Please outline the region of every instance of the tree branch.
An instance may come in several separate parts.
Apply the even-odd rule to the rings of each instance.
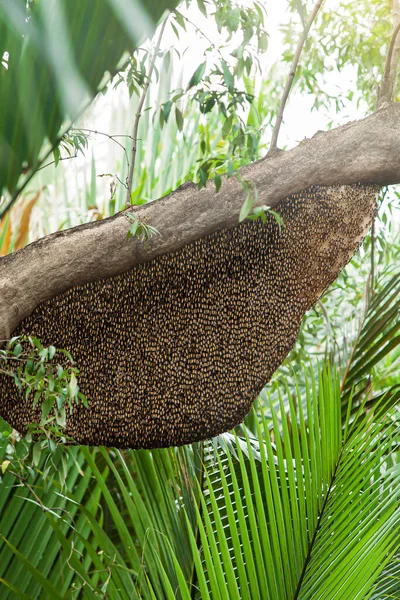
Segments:
[[[167,23],[167,19],[165,19],[161,27],[151,62],[146,82],[144,86],[135,117],[133,136],[133,143],[130,167],[127,182],[126,209],[131,206],[131,194],[133,175],[137,149],[137,145],[138,129],[143,107],[147,94],[155,64],[156,59],[159,51],[163,34]]]
[[[145,243],[135,237],[127,240],[130,223],[124,211],[103,221],[89,223],[47,236],[10,255],[0,259],[0,339],[7,339],[20,321],[32,312],[38,304],[63,292],[73,286],[122,273],[159,255],[174,251],[191,242],[215,231],[236,226],[246,192],[236,178],[224,179],[218,195],[211,181],[200,191],[192,184],[185,184],[171,194],[149,204],[131,209],[139,220],[156,228],[161,233]],[[321,132],[289,151],[279,153],[248,166],[240,171],[242,177],[252,182],[258,193],[254,206],[276,206],[280,200],[313,184],[348,184],[356,182],[376,183],[382,185],[400,183],[400,104],[391,104],[363,120],[350,123],[325,133]]]
[[[396,41],[394,45],[392,59],[392,76],[393,80],[392,87],[393,92],[392,95],[392,99],[394,99],[396,90],[396,77],[400,56],[400,35],[398,31],[396,38]],[[393,32],[400,26],[400,0],[393,0]]]
[[[400,53],[400,0],[393,0],[393,32],[388,51],[385,65],[385,69],[381,85],[378,89],[377,108],[382,107],[385,103],[392,102],[394,97],[397,70]]]
[[[302,50],[312,24],[324,0],[318,0],[307,22],[303,32],[299,40],[284,90],[280,102],[277,118],[273,132],[268,155],[274,153],[277,149],[277,142],[281,125],[282,123],[284,110],[293,82]]]

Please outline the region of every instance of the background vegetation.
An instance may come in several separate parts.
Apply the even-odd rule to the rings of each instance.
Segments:
[[[394,188],[382,190],[377,220],[364,245],[304,321],[296,346],[256,402],[254,410],[236,431],[194,446],[148,452],[64,446],[46,439],[38,443],[19,436],[0,420],[0,537],[0,585],[2,598],[112,598],[312,599],[400,598],[399,510],[400,478],[399,445],[400,281],[399,192]],[[21,174],[6,182],[0,210],[19,198],[1,219],[0,250],[3,256],[50,232],[114,214],[125,206],[136,114],[146,81],[150,82],[139,125],[131,198],[132,203],[152,201],[189,179],[201,186],[211,177],[218,188],[221,173],[233,175],[237,168],[265,154],[287,71],[310,4],[292,0],[275,16],[266,13],[261,1],[241,6],[228,0],[198,1],[171,14],[150,81],[148,76],[155,45],[143,44],[133,55],[123,57],[123,71],[100,63],[94,91],[107,67],[114,74],[90,108],[58,141],[71,108],[61,102],[53,137],[45,130],[29,162],[21,153]],[[383,71],[384,51],[391,34],[390,6],[385,1],[364,2],[327,2],[318,15],[297,73],[282,140],[289,146],[300,132],[289,131],[300,106],[313,107],[315,118],[326,128],[373,109],[375,89]],[[185,62],[185,44],[197,38],[201,54]],[[106,15],[99,8],[90,16],[100,32]],[[101,44],[89,35],[86,61]],[[277,46],[283,50],[283,63],[278,66],[273,56]],[[20,61],[20,77],[25,78],[30,66]],[[120,61],[122,45],[113,60]]]

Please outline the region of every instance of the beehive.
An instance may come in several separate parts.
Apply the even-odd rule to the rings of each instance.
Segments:
[[[40,305],[20,325],[15,333],[33,335],[50,344],[70,351],[80,371],[79,384],[89,403],[89,409],[79,404],[67,420],[67,432],[80,444],[138,448],[168,447],[210,438],[239,424],[251,408],[253,401],[292,348],[297,338],[302,317],[346,264],[365,235],[376,209],[377,186],[356,184],[351,186],[313,187],[280,202],[277,209],[284,223],[281,229],[274,215],[267,214],[267,222],[248,221],[198,240],[173,253],[161,256],[116,277],[76,287]],[[27,402],[10,378],[1,376],[0,414],[17,430],[23,431],[27,423],[40,420],[39,407],[33,410],[31,398]]]

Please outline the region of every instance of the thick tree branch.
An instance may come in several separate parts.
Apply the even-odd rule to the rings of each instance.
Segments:
[[[146,243],[136,238],[126,239],[130,221],[123,212],[111,218],[50,235],[0,260],[0,339],[5,339],[26,316],[40,303],[76,285],[115,275],[162,254],[175,251],[184,245],[218,230],[236,226],[246,192],[235,178],[225,179],[218,195],[212,182],[200,191],[192,184],[186,184],[170,195],[144,206],[133,209],[139,220],[154,226],[160,233]],[[293,149],[262,160],[241,170],[241,177],[252,182],[258,192],[258,200],[253,204],[275,206],[281,199],[315,184],[348,184],[356,182],[367,182],[385,185],[400,183],[400,104],[390,104],[363,120],[350,123],[325,133],[321,132]]]

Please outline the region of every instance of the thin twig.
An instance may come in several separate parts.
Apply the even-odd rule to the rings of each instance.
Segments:
[[[397,66],[399,62],[400,54],[400,37],[398,34],[396,40],[394,47],[392,56],[393,74],[394,82],[396,77]],[[393,0],[392,7],[393,19],[393,32],[400,23],[400,0]]]
[[[381,85],[378,89],[378,95],[376,107],[379,108],[385,103],[393,101],[397,68],[400,52],[400,47],[396,48],[396,42],[400,29],[400,21],[394,29],[390,43],[386,60],[385,69]]]
[[[23,476],[12,470],[8,470],[7,472],[21,482],[14,487],[24,487],[31,493],[35,500],[37,504],[44,513],[55,513],[55,511],[59,511],[61,513],[65,513],[71,522],[71,528],[75,535],[77,531],[75,522],[70,512],[66,508],[54,506],[50,508],[45,505],[39,496],[34,489],[33,485],[29,484],[27,480],[27,477]],[[16,495],[23,500],[28,499],[27,497]]]
[[[282,123],[284,110],[290,91],[297,68],[301,53],[306,39],[312,24],[324,0],[318,0],[309,18],[302,34],[299,40],[292,63],[287,81],[281,98],[278,114],[273,132],[269,150],[267,155],[270,155],[277,150],[277,142],[280,129]]]
[[[19,480],[22,486],[26,487],[33,496],[40,507],[44,513],[45,513],[51,510],[45,506],[40,498],[33,488],[33,486],[28,483],[26,478],[11,470],[8,470],[9,474]]]
[[[332,342],[333,345],[334,343],[334,338],[333,331],[329,315],[324,305],[321,300],[318,300],[317,303],[319,307],[320,307],[326,322],[327,328],[327,330]]]
[[[128,154],[124,145],[115,138],[120,137],[128,138],[133,140],[133,136],[121,134],[115,135],[111,135],[107,133],[96,130],[85,128],[80,128],[76,131],[82,131],[91,133],[95,135],[100,135],[106,137],[121,147],[124,153],[128,169],[130,165],[129,160]],[[60,157],[57,162],[66,161],[72,159],[77,158],[78,154],[76,150],[75,154],[68,156],[64,157]],[[36,171],[39,171],[51,165],[57,163],[53,160],[39,167]],[[125,187],[127,187],[127,183],[122,182],[120,178],[116,176],[119,182]],[[69,130],[73,132],[73,129]]]
[[[127,188],[127,183],[122,181],[117,174],[113,173],[105,173],[103,174],[99,174],[98,177],[112,177],[116,179],[123,187]]]
[[[220,48],[206,35],[202,29],[201,29],[192,21],[185,15],[181,13],[179,13],[187,23],[191,25],[195,29],[196,33],[198,33],[209,43],[211,48],[217,52],[224,61],[224,58]]]
[[[370,298],[374,295],[375,279],[375,219],[372,223],[371,232],[371,252],[370,257],[371,261],[370,280],[370,288],[369,292]]]
[[[58,162],[64,161],[77,158],[78,154],[77,151],[75,154],[65,157],[60,157],[58,160]],[[37,169],[37,172],[51,165],[56,163],[56,161],[54,160],[41,166]]]
[[[135,164],[137,148],[137,140],[139,123],[141,116],[142,110],[150,83],[153,70],[154,70],[155,63],[160,47],[163,34],[166,26],[167,18],[162,24],[161,28],[151,62],[148,74],[139,103],[135,118],[133,133],[133,144],[131,157],[131,161],[127,183],[126,207],[129,208],[131,205],[131,194],[133,175]]]
[[[82,131],[92,133],[95,135],[99,135],[107,137],[109,139],[114,142],[121,147],[124,153],[126,161],[128,167],[129,169],[129,158],[125,146],[116,139],[114,138],[121,137],[131,139],[133,139],[133,137],[127,134],[119,134],[113,135],[103,132],[86,128],[80,128],[76,131]]]

